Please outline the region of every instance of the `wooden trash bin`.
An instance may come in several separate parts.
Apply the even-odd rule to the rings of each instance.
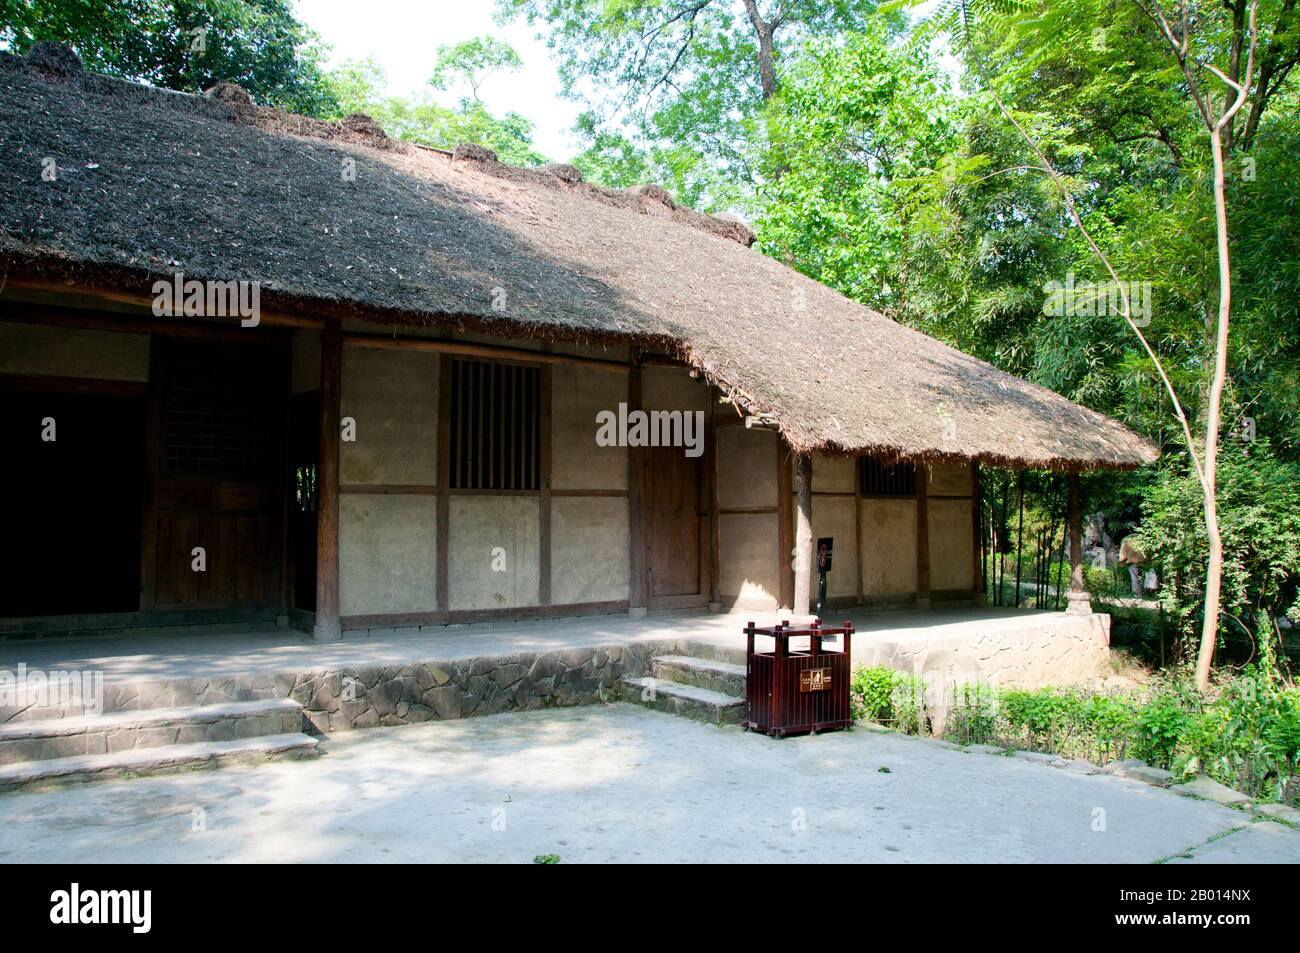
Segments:
[[[742,724],[748,730],[762,731],[777,737],[851,727],[850,692],[852,622],[846,622],[839,628],[824,627],[818,618],[806,627],[791,627],[787,621],[773,627],[757,628],[751,621],[745,628],[747,641],[746,715]],[[775,643],[773,652],[759,652],[754,649],[757,635],[771,636]],[[791,651],[789,639],[803,637],[809,638],[809,651]],[[837,651],[827,651],[822,639],[837,635],[843,640]]]

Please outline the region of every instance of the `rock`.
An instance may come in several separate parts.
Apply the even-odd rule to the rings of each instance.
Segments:
[[[1112,762],[1101,769],[1102,773],[1127,778],[1162,787],[1168,787],[1172,782],[1172,775],[1169,771],[1153,767],[1139,760],[1129,760]]]
[[[1096,774],[1100,772],[1100,768],[1085,759],[1059,759],[1051,765],[1055,767],[1086,775]]]
[[[1293,808],[1288,806],[1276,803],[1256,804],[1256,812],[1277,820],[1300,826],[1300,809]]]
[[[452,684],[448,684],[431,690],[425,694],[425,703],[442,719],[457,719],[461,717],[462,705],[462,693],[460,688]]]
[[[1006,749],[999,746],[983,744],[968,745],[966,750],[976,753],[995,755],[1004,755]]]
[[[1251,803],[1251,799],[1246,795],[1222,784],[1205,775],[1200,775],[1191,781],[1177,785],[1174,789],[1181,795],[1196,797],[1226,805],[1247,805]]]
[[[1053,764],[1058,761],[1061,760],[1058,755],[1041,752],[1021,750],[1015,750],[1012,755],[1017,759],[1046,764]]]
[[[855,726],[872,732],[883,733],[892,733],[894,729],[876,722],[864,719],[859,719],[854,722]]]

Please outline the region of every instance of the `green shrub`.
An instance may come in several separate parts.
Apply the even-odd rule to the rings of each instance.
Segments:
[[[852,714],[855,719],[864,719],[881,722],[892,721],[893,717],[892,697],[895,686],[901,678],[900,674],[889,668],[881,666],[858,668],[853,672],[850,688]]]

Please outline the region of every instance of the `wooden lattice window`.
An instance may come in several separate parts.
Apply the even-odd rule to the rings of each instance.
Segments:
[[[887,464],[875,458],[863,457],[859,459],[859,480],[860,494],[868,496],[916,496],[916,467],[913,463],[902,462]]]
[[[456,359],[452,364],[450,423],[450,488],[455,489],[519,491],[538,491],[541,479],[541,369],[531,366]]]
[[[265,362],[254,355],[230,355],[217,348],[190,347],[174,347],[162,394],[162,455],[166,474],[174,476],[246,478],[263,475],[268,469],[274,415],[278,412],[265,387]]]

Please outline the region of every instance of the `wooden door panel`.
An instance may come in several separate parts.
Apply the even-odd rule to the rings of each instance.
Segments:
[[[277,488],[282,485],[283,360],[281,350],[256,345],[230,346],[169,340],[158,344],[154,366],[159,438],[154,515],[155,544],[153,582],[153,609],[267,607],[278,599],[279,535],[271,530],[279,511]],[[205,549],[206,569],[198,573],[192,567],[194,547]]]
[[[681,447],[649,448],[646,459],[648,472],[646,504],[648,547],[648,594],[652,604],[661,606],[693,604],[707,598],[708,587],[704,571],[705,526],[701,514],[702,465],[699,458],[687,457]]]

